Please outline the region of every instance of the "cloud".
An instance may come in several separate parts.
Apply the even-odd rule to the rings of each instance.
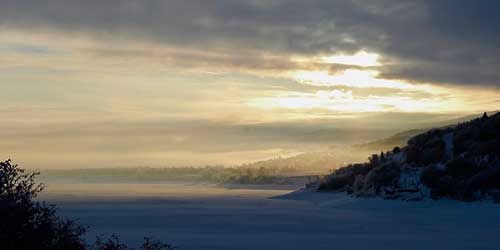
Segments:
[[[273,156],[281,149],[306,150],[303,146],[328,145],[339,140],[339,136],[355,136],[341,130],[357,128],[391,131],[415,127],[420,122],[460,113],[477,112],[498,107],[499,93],[490,88],[499,87],[500,43],[498,1],[439,0],[189,0],[95,0],[77,1],[55,0],[0,0],[0,113],[8,117],[0,126],[0,148],[6,152],[16,152],[13,156],[50,167],[57,160],[61,167],[78,162],[83,166],[96,166],[100,164],[183,164],[214,163],[237,160],[244,161]]]
[[[320,91],[352,91],[354,99],[372,99],[379,97],[380,110],[386,111],[395,108],[381,105],[386,97],[394,100],[424,102],[428,96],[445,104],[447,99],[453,101],[453,110],[469,105],[466,111],[475,111],[483,107],[468,104],[477,103],[463,93],[462,86],[498,86],[498,65],[496,40],[500,37],[495,30],[497,18],[492,1],[484,1],[472,6],[466,1],[418,1],[358,0],[342,1],[258,0],[140,1],[132,0],[98,1],[27,0],[13,1],[0,0],[0,48],[8,48],[8,52],[2,50],[1,80],[17,83],[6,87],[7,100],[11,103],[27,102],[37,105],[69,105],[80,110],[130,112],[137,116],[167,114],[173,117],[196,116],[220,118],[221,110],[230,111],[229,107],[239,107],[225,116],[234,118],[234,113],[247,114],[252,117],[263,110],[252,110],[243,104],[259,98],[273,98],[299,91],[303,95],[314,95]],[[434,112],[449,111],[450,107],[438,106]],[[283,115],[272,111],[266,118]],[[25,53],[28,51],[43,51],[51,53]],[[436,88],[435,84],[443,84],[444,88]]]
[[[207,51],[225,48],[228,52],[224,63],[243,67],[286,68],[292,66],[285,59],[274,63],[264,56],[241,58],[249,52],[272,53],[280,56],[293,54],[310,55],[341,53],[354,54],[362,50],[379,53],[386,64],[380,68],[381,76],[424,82],[471,85],[498,86],[499,50],[500,34],[498,28],[500,24],[500,2],[493,0],[474,1],[462,0],[433,1],[429,0],[410,1],[364,0],[339,1],[319,0],[306,1],[296,0],[275,0],[271,1],[253,0],[173,0],[169,1],[151,0],[140,1],[132,0],[103,1],[23,0],[14,1],[1,0],[0,5],[0,27],[28,31],[62,31],[67,35],[83,33],[100,40],[152,41],[169,46],[179,46],[180,50],[190,48]],[[125,54],[114,50],[110,44],[105,52],[100,50],[100,54]],[[192,60],[199,59],[191,54]]]

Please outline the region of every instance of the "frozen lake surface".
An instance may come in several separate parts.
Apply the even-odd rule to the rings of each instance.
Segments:
[[[92,241],[96,235],[118,233],[124,242],[135,246],[146,236],[152,236],[178,246],[180,250],[269,249],[303,250],[382,249],[386,250],[425,249],[465,249],[487,249],[500,250],[500,205],[489,203],[465,203],[450,201],[403,202],[374,199],[356,199],[342,194],[320,193],[288,193],[292,190],[262,189],[247,187],[227,189],[210,185],[177,184],[54,184],[49,186],[42,198],[58,205],[60,213],[90,227],[89,237]]]

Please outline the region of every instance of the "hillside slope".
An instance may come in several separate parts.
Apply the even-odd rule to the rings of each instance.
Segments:
[[[489,117],[485,113],[483,117],[453,126],[437,129],[429,130],[410,139],[405,147],[401,148],[397,147],[390,151],[372,155],[367,163],[353,164],[337,170],[316,185],[318,190],[335,190],[344,191],[359,196],[379,196],[389,199],[396,199],[419,200],[428,197],[436,199],[442,197],[449,197],[455,199],[470,201],[486,198],[493,198],[500,202],[500,112]]]
[[[354,145],[352,147],[357,150],[372,151],[384,151],[389,150],[397,146],[400,147],[406,145],[409,139],[417,135],[433,128],[441,128],[445,127],[452,126],[458,123],[462,123],[476,118],[481,117],[481,114],[477,114],[473,115],[469,115],[437,122],[425,123],[418,123],[415,125],[415,129],[406,130],[395,134],[389,137]],[[487,112],[487,115],[492,115],[498,112]]]
[[[353,147],[354,149],[375,151],[391,149],[397,146],[401,146],[405,145],[410,138],[419,134],[425,131],[425,129],[413,129],[397,133],[389,137],[377,140],[362,144],[354,145]]]

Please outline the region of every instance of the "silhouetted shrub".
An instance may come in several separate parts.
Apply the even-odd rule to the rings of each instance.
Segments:
[[[394,147],[392,151],[394,153],[392,154],[397,154],[401,152],[401,151],[400,147],[396,146],[397,147]]]
[[[389,162],[377,167],[372,170],[366,175],[365,180],[365,184],[364,189],[366,190],[370,188],[374,188],[374,189],[377,194],[381,187],[390,186],[395,186],[400,175],[401,169],[399,165],[392,162]]]
[[[421,177],[422,183],[431,188],[434,188],[439,186],[441,177],[445,176],[446,171],[440,167],[436,166],[433,165],[426,168],[422,171]]]
[[[445,175],[445,176],[440,177],[439,180],[436,185],[432,188],[431,189],[431,198],[433,199],[437,199],[444,196],[451,196],[453,192],[454,182],[453,178],[450,176]]]
[[[114,234],[110,238],[104,239],[101,237],[97,237],[97,238],[93,245],[91,245],[89,250],[135,250],[129,247],[125,244],[121,242],[118,235]],[[141,250],[175,250],[176,248],[168,244],[163,243],[163,242],[151,239],[152,238],[145,237],[140,249]]]
[[[44,203],[32,200],[44,189],[43,184],[37,184],[35,178],[39,173],[27,173],[9,160],[0,163],[0,250],[7,250],[125,250],[129,250],[130,248],[119,242],[118,236],[113,236],[109,239],[105,241],[98,238],[94,244],[90,246],[85,243],[84,238],[86,232],[85,228],[71,220],[64,219],[56,215],[56,207],[53,205],[48,205]],[[170,245],[146,238],[141,249],[146,250],[171,250],[175,248]]]
[[[72,249],[76,250],[85,249],[85,244],[83,238],[86,229],[71,221],[62,219],[55,215],[56,210],[54,206],[32,201],[43,189],[43,185],[35,183],[35,178],[38,173],[27,173],[16,165],[12,164],[10,160],[0,163],[0,249],[9,250],[45,250]]]
[[[367,159],[369,159],[369,163],[373,166],[375,166],[379,164],[380,160],[380,158],[378,154],[372,154],[372,156]]]
[[[421,155],[418,162],[425,165],[433,163],[442,162],[444,158],[445,154],[445,144],[441,138],[435,138],[426,143],[421,152]]]
[[[350,176],[330,176],[326,181],[320,184],[319,189],[320,190],[337,190],[344,189],[347,185],[351,185],[352,181]]]
[[[485,191],[489,189],[496,189],[500,188],[500,167],[497,162],[497,166],[492,166],[482,170],[467,180],[466,187],[468,192]]]
[[[446,164],[446,170],[447,174],[453,177],[458,178],[467,178],[472,176],[478,173],[480,169],[476,166],[475,162],[468,158],[463,157],[459,157],[452,160]]]
[[[154,240],[150,238],[145,237],[141,249],[144,250],[175,250],[175,247],[169,244],[166,244],[160,241]]]
[[[415,163],[427,165],[427,164],[439,162],[443,161],[444,157],[445,149],[445,144],[443,140],[442,141],[442,136],[450,130],[434,129],[424,133],[416,136],[412,138],[408,141],[408,145],[404,149],[407,156],[407,161],[410,163]]]
[[[356,176],[361,175],[366,175],[373,167],[369,164],[353,164],[336,170],[321,183],[318,189],[321,190],[346,190],[347,187],[352,187],[354,183]]]
[[[118,235],[112,234],[110,238],[106,239],[102,239],[101,237],[97,237],[95,243],[91,246],[91,250],[130,250],[130,248],[126,245],[120,242]]]
[[[479,144],[476,147],[472,152],[473,154],[478,155],[486,155],[491,154],[495,155],[500,156],[500,137],[497,137],[499,138],[489,140]]]
[[[411,163],[415,163],[419,161],[419,149],[417,146],[413,145],[409,145],[404,148],[404,152],[406,156],[407,162]]]

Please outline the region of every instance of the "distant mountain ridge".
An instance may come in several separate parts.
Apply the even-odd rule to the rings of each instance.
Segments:
[[[419,128],[402,131],[395,134],[389,137],[360,144],[357,144],[352,146],[354,149],[370,151],[384,151],[389,150],[397,146],[401,147],[405,145],[408,141],[411,138],[430,129],[450,126],[477,118],[482,116],[480,114],[476,114],[472,115],[463,116],[458,118],[446,120],[438,122],[428,123],[421,123],[415,126]],[[498,111],[492,112],[487,112],[487,115],[491,115],[497,113]]]
[[[410,138],[421,133],[425,131],[425,129],[413,129],[397,133],[389,137],[377,140],[362,144],[353,145],[353,148],[362,150],[373,151],[382,151],[386,150],[391,149],[397,146],[401,146],[407,143]]]
[[[188,166],[156,168],[146,167],[118,168],[67,169],[62,169],[42,170],[40,177],[42,181],[52,183],[62,182],[63,183],[133,183],[162,182],[174,181],[195,182],[207,182],[221,184],[271,184],[288,185],[292,181],[299,179],[306,179],[306,176],[314,176],[325,173],[330,169],[335,168],[339,163],[336,155],[326,152],[310,152],[300,154],[290,157],[277,157],[272,159],[255,162],[232,167],[226,167],[219,165],[215,166],[195,167]]]
[[[309,187],[318,190],[332,190],[343,191],[358,196],[378,196],[388,199],[420,200],[427,198],[437,199],[443,197],[468,201],[490,198],[500,202],[500,113],[489,116],[485,112],[482,117],[466,122],[427,131],[411,138],[403,148],[396,147],[390,151],[374,154],[369,158],[369,162],[354,164],[338,169],[321,181],[310,185]]]

